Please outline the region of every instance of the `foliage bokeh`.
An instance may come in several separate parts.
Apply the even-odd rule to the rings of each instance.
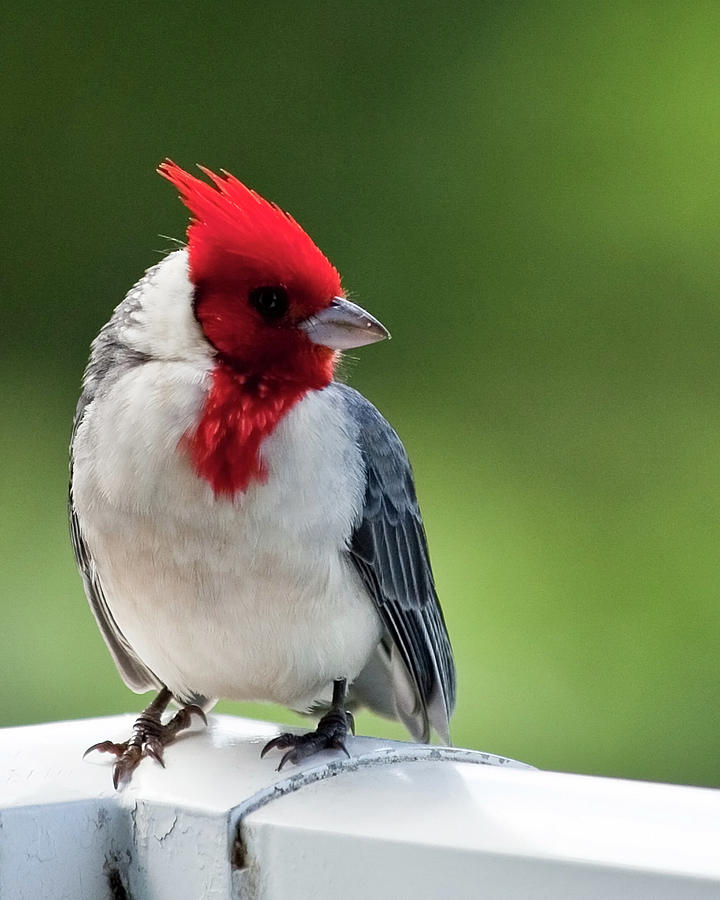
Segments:
[[[0,13],[3,67],[2,327],[1,705],[0,725],[137,710],[142,703],[119,680],[86,605],[70,553],[65,520],[66,448],[78,385],[90,340],[136,278],[185,230],[185,210],[153,169],[162,158],[226,168],[295,214],[339,268],[348,289],[393,331],[394,341],[352,354],[350,381],[372,399],[399,430],[413,459],[440,593],[457,655],[461,688],[453,740],[549,768],[714,785],[719,784],[720,706],[720,381],[716,367],[720,340],[720,6],[710,3],[339,4],[199,4],[93,7],[71,1],[27,10],[10,1]],[[283,709],[225,703],[220,709],[293,721]],[[362,715],[361,730],[401,737],[403,729]]]

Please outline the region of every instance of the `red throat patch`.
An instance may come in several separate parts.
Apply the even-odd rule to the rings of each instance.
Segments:
[[[209,482],[216,495],[231,496],[246,489],[252,480],[266,481],[268,473],[259,451],[263,439],[268,436],[291,407],[306,393],[306,389],[297,385],[275,384],[265,380],[239,374],[221,362],[213,371],[211,388],[206,400],[201,419],[196,429],[187,433],[183,440],[198,474]]]

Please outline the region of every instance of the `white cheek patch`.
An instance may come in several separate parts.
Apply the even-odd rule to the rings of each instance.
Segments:
[[[182,249],[169,254],[164,261],[153,269],[143,287],[140,302],[130,318],[119,327],[119,338],[132,348],[155,359],[197,361],[211,359],[213,351],[195,317],[193,307],[193,286],[189,278],[187,249]]]

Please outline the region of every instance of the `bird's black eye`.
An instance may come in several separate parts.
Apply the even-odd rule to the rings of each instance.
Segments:
[[[287,293],[284,287],[280,286],[262,286],[251,291],[249,295],[249,299],[252,306],[265,318],[271,320],[275,320],[279,319],[287,313],[289,303]]]

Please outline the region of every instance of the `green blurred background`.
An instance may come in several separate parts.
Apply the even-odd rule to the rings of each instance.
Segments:
[[[97,631],[75,571],[65,524],[66,450],[75,400],[90,340],[134,281],[185,228],[186,212],[154,169],[162,157],[226,168],[294,213],[341,270],[347,289],[390,327],[394,341],[352,354],[351,379],[398,428],[413,459],[441,597],[457,655],[460,694],[453,732],[455,742],[558,769],[713,785],[720,783],[720,377],[720,5],[714,2],[537,3],[195,4],[20,4],[15,0],[0,11],[3,69],[2,290],[2,445],[0,725],[136,710],[144,701],[124,688]],[[284,709],[223,703],[221,709],[297,722]],[[362,731],[399,736],[403,729],[368,716],[359,721]]]

